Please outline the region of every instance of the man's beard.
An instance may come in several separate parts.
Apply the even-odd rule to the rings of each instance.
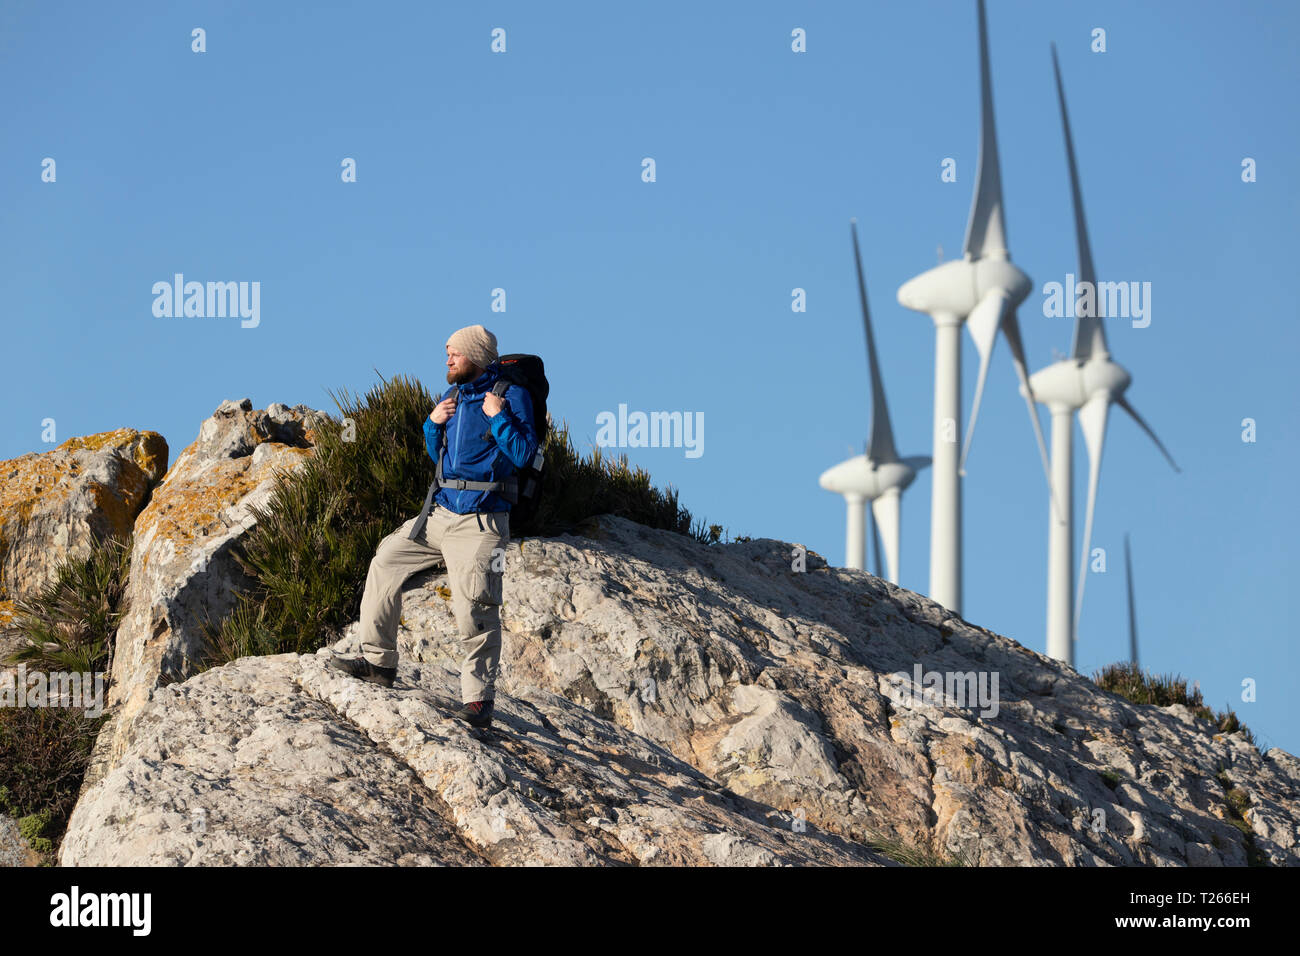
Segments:
[[[465,372],[457,374],[449,370],[446,377],[448,383],[459,385],[466,384],[471,382],[481,375],[483,370],[475,366],[471,365]]]

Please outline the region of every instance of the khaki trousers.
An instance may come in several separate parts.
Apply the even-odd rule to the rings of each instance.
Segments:
[[[447,567],[454,614],[464,653],[461,678],[462,703],[493,699],[501,648],[500,612],[505,548],[509,539],[509,511],[460,515],[436,505],[429,515],[423,532],[413,540],[408,537],[419,516],[410,519],[381,542],[370,564],[361,605],[359,628],[363,654],[373,666],[395,667],[398,659],[396,637],[400,618],[402,586],[410,576],[443,561]]]

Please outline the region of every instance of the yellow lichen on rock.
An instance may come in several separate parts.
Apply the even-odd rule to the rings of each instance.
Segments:
[[[288,471],[282,458],[253,467],[252,455],[215,462],[185,484],[178,487],[168,481],[157,490],[152,500],[135,521],[136,535],[143,535],[152,529],[178,546],[221,530],[224,524],[219,515],[224,509],[235,506],[272,476],[274,470]],[[313,449],[284,446],[272,443],[281,450],[281,456],[288,453],[299,459],[313,455]],[[191,449],[186,449],[179,462]]]
[[[158,432],[121,428],[110,431],[70,438],[48,451],[28,454],[0,464],[0,588],[5,598],[25,596],[52,580],[57,564],[64,559],[87,556],[96,538],[102,537],[129,538],[136,516],[166,468],[169,446]]]
[[[156,480],[166,470],[168,447],[165,438],[153,430],[142,431],[130,428],[120,428],[115,430],[84,436],[75,436],[64,441],[55,449],[72,453],[80,451],[99,451],[109,447],[129,452],[131,460],[147,475]]]
[[[87,450],[96,451],[106,447],[115,447],[128,444],[140,434],[137,430],[128,428],[120,428],[115,430],[86,436],[75,436],[67,439],[57,447],[58,450],[73,451]]]

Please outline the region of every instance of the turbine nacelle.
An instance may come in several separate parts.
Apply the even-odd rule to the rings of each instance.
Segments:
[[[1114,399],[1118,399],[1132,382],[1131,376],[1123,367],[1116,363],[1107,355],[1093,357],[1084,363],[1081,370],[1085,389],[1091,397],[1104,391]]]
[[[1107,355],[1086,360],[1066,359],[1055,362],[1030,376],[1029,381],[1035,399],[1053,409],[1059,408],[1072,411],[1081,408],[1091,399],[1103,393],[1115,399],[1122,395],[1131,383],[1131,375]],[[1022,396],[1029,397],[1023,384],[1019,389]]]
[[[998,289],[1008,298],[1010,308],[1016,307],[1028,297],[1033,287],[1031,279],[1008,259],[1000,257],[990,257],[974,260],[953,260],[930,269],[903,284],[897,294],[899,303],[908,309],[929,314],[947,314],[965,318],[988,293]]]
[[[825,489],[845,496],[854,495],[873,501],[892,489],[903,491],[914,481],[917,471],[930,463],[929,457],[909,457],[899,461],[884,463],[873,462],[865,455],[859,455],[830,468],[819,477],[819,485]]]
[[[1029,376],[1029,383],[1035,399],[1054,410],[1060,408],[1072,411],[1081,407],[1089,399],[1082,372],[1083,361],[1071,359],[1062,359]],[[1022,384],[1019,390],[1022,397],[1028,397],[1028,392]]]

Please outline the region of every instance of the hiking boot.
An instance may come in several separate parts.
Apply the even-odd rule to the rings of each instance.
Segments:
[[[332,654],[329,662],[334,668],[354,677],[382,685],[391,688],[396,676],[396,667],[379,667],[372,664],[363,657],[353,658],[344,657]]]
[[[490,699],[486,701],[471,702],[464,704],[460,710],[455,712],[453,716],[465,720],[473,727],[483,729],[490,727],[494,705],[494,700]]]

